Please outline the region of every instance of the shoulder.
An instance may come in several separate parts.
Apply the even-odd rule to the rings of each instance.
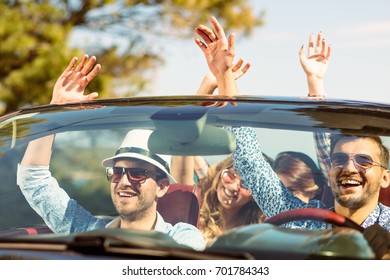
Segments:
[[[203,250],[205,246],[205,242],[203,237],[199,229],[192,225],[187,223],[180,222],[174,225],[171,224],[164,221],[161,215],[158,212],[158,216],[156,225],[155,230],[162,232],[173,238],[176,242],[180,244],[189,246],[196,250]]]
[[[195,249],[196,250],[203,250],[205,247],[205,242],[203,237],[199,229],[192,225],[187,223],[183,223],[181,222],[176,224],[171,228],[171,230],[172,238],[176,240],[178,243],[187,245]]]
[[[381,203],[379,203],[378,206],[380,213],[379,215],[381,216],[385,216],[386,217],[390,220],[390,207],[385,205]]]
[[[383,203],[379,203],[378,205],[380,210],[380,218],[386,219],[389,224],[390,224],[390,207],[382,204]]]
[[[381,203],[379,203],[377,209],[372,213],[379,212],[378,215],[373,215],[375,216],[373,217],[377,216],[377,223],[378,223],[387,230],[389,230],[390,232],[390,207],[386,206]]]

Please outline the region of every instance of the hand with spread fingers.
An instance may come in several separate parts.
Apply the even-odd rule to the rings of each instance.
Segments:
[[[325,40],[322,36],[322,32],[317,33],[317,41],[314,45],[314,36],[312,33],[309,38],[309,43],[307,56],[305,56],[304,51],[304,46],[302,46],[299,52],[299,57],[301,65],[307,77],[308,87],[309,92],[308,97],[312,99],[323,99],[327,96],[324,87],[324,78],[329,64],[331,52],[331,46],[326,44]]]
[[[56,82],[53,91],[52,99],[50,104],[63,104],[75,102],[81,102],[95,99],[99,95],[95,92],[84,96],[84,91],[87,85],[94,79],[101,69],[101,65],[96,63],[96,57],[92,56],[89,60],[88,54],[84,54],[79,64],[76,66],[78,59],[77,57],[72,58],[71,62],[65,70],[60,76]]]
[[[202,51],[205,57],[210,70],[215,77],[217,82],[219,95],[228,96],[236,96],[238,93],[235,83],[235,79],[233,73],[233,60],[235,55],[234,34],[231,34],[227,39],[223,29],[215,17],[211,17],[210,20],[216,32],[215,32],[210,28],[204,25],[199,25],[195,31],[203,40],[202,42],[199,38],[195,38],[195,41]]]

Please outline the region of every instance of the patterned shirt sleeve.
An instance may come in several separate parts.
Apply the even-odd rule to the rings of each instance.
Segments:
[[[111,220],[101,219],[95,217],[81,206],[74,200],[70,198],[66,192],[59,186],[57,180],[51,176],[48,166],[23,166],[19,164],[17,172],[17,183],[30,206],[39,214],[50,229],[55,233],[63,233],[80,232],[92,230],[96,228],[103,228]]]
[[[234,134],[236,138],[236,149],[233,154],[234,166],[235,170],[240,174],[243,185],[250,190],[255,200],[267,217],[271,217],[279,213],[290,210],[300,208],[322,208],[326,207],[319,200],[312,200],[308,204],[295,197],[282,183],[271,167],[262,155],[257,135],[253,128],[245,127],[237,127],[235,128],[229,128]],[[292,228],[324,228],[324,223],[305,221],[303,222],[295,222],[285,225]]]
[[[205,249],[205,241],[201,233],[198,228],[197,228],[191,224],[180,222],[174,225],[164,221],[163,217],[157,211],[157,220],[155,230],[166,234],[179,244],[188,246],[196,250],[200,251]]]

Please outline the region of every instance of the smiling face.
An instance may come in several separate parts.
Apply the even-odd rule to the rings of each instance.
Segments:
[[[128,178],[125,174],[117,183],[111,182],[110,184],[112,201],[119,215],[124,219],[128,221],[139,221],[147,215],[155,215],[157,204],[157,199],[165,194],[167,188],[161,188],[156,181],[155,177],[149,178],[142,184],[129,182]],[[115,167],[134,168],[143,168],[147,170],[154,171],[156,170],[155,166],[143,161],[122,160],[115,162]]]
[[[241,180],[239,175],[233,168],[229,168],[227,173],[222,172],[221,177],[217,186],[217,194],[218,200],[222,207],[226,209],[235,209],[237,210],[247,203],[252,200],[252,196],[250,191],[240,185]],[[225,176],[229,176],[227,181],[222,178]]]
[[[379,191],[381,187],[385,187],[389,185],[388,176],[388,171],[378,165],[374,165],[365,172],[356,168],[352,159],[350,159],[345,165],[339,168],[332,167],[329,174],[331,188],[336,201],[340,206],[353,209],[357,209],[369,204],[375,205],[378,203]],[[346,138],[338,141],[331,154],[339,153],[354,154],[366,154],[372,157],[372,160],[376,162],[380,162],[380,151],[378,144],[367,138]]]

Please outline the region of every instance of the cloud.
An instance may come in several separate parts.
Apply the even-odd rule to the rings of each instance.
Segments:
[[[390,47],[390,20],[383,20],[379,21],[372,21],[360,22],[341,26],[336,29],[333,33],[338,37],[340,42],[338,43],[339,47],[358,48],[388,47]]]
[[[362,22],[346,25],[339,27],[335,33],[337,33],[340,35],[347,35],[352,36],[359,35],[357,36],[372,35],[383,35],[385,34],[390,35],[390,20],[382,20],[380,21],[372,21]]]

